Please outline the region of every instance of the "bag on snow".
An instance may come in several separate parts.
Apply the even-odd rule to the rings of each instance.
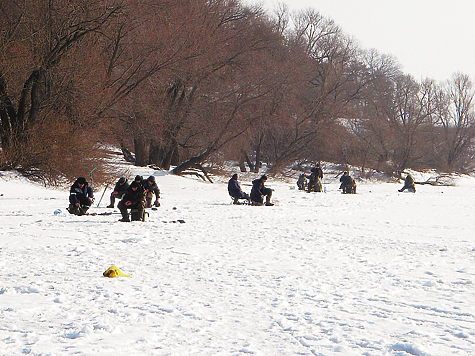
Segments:
[[[129,274],[125,274],[120,271],[119,268],[114,265],[113,265],[107,269],[103,274],[104,277],[110,277],[108,278],[119,277],[130,277],[130,275]]]

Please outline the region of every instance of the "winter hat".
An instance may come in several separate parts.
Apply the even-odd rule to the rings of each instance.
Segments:
[[[262,180],[267,180],[267,176],[265,175],[263,175],[259,178]]]
[[[120,184],[124,184],[126,181],[125,177],[120,177],[119,181],[117,182]]]
[[[151,176],[149,176],[147,180],[151,182],[155,182],[155,178],[152,174]]]
[[[84,177],[78,177],[76,181],[79,184],[85,184],[83,185],[87,184],[86,178]]]
[[[236,172],[235,174],[233,174],[232,178],[235,179],[239,176],[238,175]]]
[[[135,181],[130,184],[130,188],[134,188],[139,187],[139,182],[135,180]]]
[[[135,179],[133,179],[137,182],[142,182],[143,178],[141,175],[136,175]]]

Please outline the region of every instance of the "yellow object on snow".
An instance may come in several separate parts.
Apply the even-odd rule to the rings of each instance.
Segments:
[[[119,268],[114,265],[113,265],[107,269],[103,274],[104,277],[110,277],[108,278],[119,277],[130,277],[130,275],[129,274],[125,274],[120,271]]]

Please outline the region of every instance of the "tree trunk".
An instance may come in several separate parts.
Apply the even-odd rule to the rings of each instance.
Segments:
[[[172,138],[170,146],[166,154],[163,159],[162,163],[162,167],[167,170],[169,170],[172,163],[173,162],[174,164],[177,160],[177,159],[178,143],[176,139]]]
[[[254,165],[250,159],[246,151],[242,150],[242,152],[244,159],[248,165],[250,169],[250,172],[254,172]]]
[[[239,164],[240,170],[241,172],[245,172],[247,171],[246,168],[244,158],[241,156],[239,160]]]
[[[2,150],[7,151],[10,146],[11,141],[11,137],[12,131],[11,122],[16,115],[16,111],[7,93],[6,85],[5,80],[2,73],[0,73],[0,110],[1,128],[1,132]]]
[[[125,147],[126,146],[121,145],[121,149],[124,156],[124,159],[128,162],[135,163],[135,159],[131,152]]]
[[[142,137],[138,137],[140,138],[134,138],[135,159],[135,165],[138,166],[146,166],[148,163],[148,159],[146,143],[145,139]]]
[[[207,158],[211,152],[208,150],[203,153],[199,155],[195,156],[192,157],[184,162],[183,162],[176,167],[174,168],[172,172],[177,175],[181,174],[183,172],[188,169],[193,168],[193,167],[201,164],[201,162]]]
[[[261,161],[260,150],[261,145],[260,142],[256,149],[256,153],[254,169],[253,171],[254,173],[258,173],[261,165],[260,159]]]
[[[159,166],[161,169],[161,159],[160,155],[161,149],[157,139],[152,138],[151,140],[150,138],[149,155],[149,164],[153,164]]]

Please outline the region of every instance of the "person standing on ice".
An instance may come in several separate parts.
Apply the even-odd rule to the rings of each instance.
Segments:
[[[72,214],[79,215],[84,215],[92,204],[93,198],[93,188],[87,185],[89,184],[84,177],[78,177],[71,187],[70,192],[69,200],[70,204],[67,210]]]
[[[257,179],[252,182],[253,186],[251,192],[250,197],[252,204],[257,205],[261,205],[272,206],[275,205],[271,203],[271,198],[273,190],[268,188],[264,185],[267,180],[267,175],[263,175],[258,179]],[[263,201],[263,197],[266,196],[266,201],[264,205]]]
[[[323,178],[323,171],[321,168],[319,163],[317,163],[311,170],[311,175],[307,178],[309,178],[307,190],[307,192],[313,192],[311,191],[317,192],[321,192],[322,190],[322,185],[321,181]]]
[[[242,190],[238,181],[238,175],[239,174],[235,173],[228,182],[228,192],[231,197],[234,198],[233,204],[238,204],[238,200],[241,199],[245,199],[249,201],[247,202],[250,202],[250,198],[248,194],[242,191]]]
[[[406,189],[410,192],[416,193],[415,184],[413,178],[410,174],[407,174],[403,188],[402,188],[397,191],[402,192]]]
[[[118,207],[123,217],[118,221],[125,222],[131,222],[130,218],[129,220],[128,209],[137,213],[132,215],[140,217],[138,218],[132,217],[132,220],[143,220],[144,210],[144,204],[145,196],[143,188],[141,184],[135,181],[130,184],[121,200],[118,204]]]
[[[110,205],[106,207],[108,208],[114,208],[116,198],[121,199],[129,185],[126,178],[121,176],[115,185],[113,192],[111,193],[110,200]]]

